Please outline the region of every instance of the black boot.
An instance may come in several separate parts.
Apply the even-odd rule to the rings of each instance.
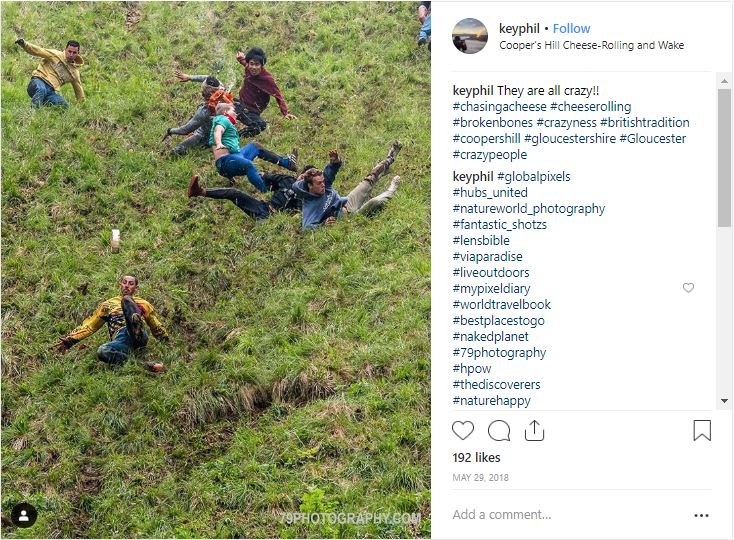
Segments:
[[[122,308],[128,332],[133,341],[133,345],[135,348],[143,346],[146,344],[144,328],[144,324],[139,312],[136,304],[130,296],[124,296],[122,300]]]

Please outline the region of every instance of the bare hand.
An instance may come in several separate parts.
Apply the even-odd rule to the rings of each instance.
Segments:
[[[331,216],[327,218],[324,223],[326,225],[331,225],[335,224],[337,220],[335,217]]]
[[[53,345],[50,349],[51,350],[55,353],[63,354],[69,350],[69,348],[66,343],[62,340],[58,340],[60,341]]]
[[[290,113],[289,113],[285,115],[285,118],[289,120],[297,120],[297,118],[294,114]]]
[[[175,69],[175,74],[176,78],[178,78],[180,82],[186,82],[191,80],[191,76],[183,72],[179,69]]]
[[[339,156],[337,150],[331,150],[328,155],[330,161],[333,165],[339,161]]]
[[[243,63],[245,60],[245,56],[246,56],[243,52],[239,51],[237,51],[236,56],[236,58],[239,63]]]

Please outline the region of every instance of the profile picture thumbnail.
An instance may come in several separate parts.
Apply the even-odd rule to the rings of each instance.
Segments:
[[[458,22],[455,26],[452,33],[453,43],[457,50],[467,54],[473,54],[482,50],[485,46],[488,39],[488,35],[486,27],[481,21],[473,18],[467,18]]]

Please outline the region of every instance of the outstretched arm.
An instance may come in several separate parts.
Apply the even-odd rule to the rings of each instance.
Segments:
[[[174,73],[179,82],[186,82],[190,81],[197,82],[204,82],[208,75],[191,75],[184,73],[181,69],[176,69]]]
[[[287,105],[277,85],[273,79],[273,87],[271,91],[271,95],[275,98],[279,106],[279,108],[284,117],[289,120],[295,120],[298,118],[296,116],[289,112]]]
[[[102,317],[103,315],[102,305],[100,305],[91,316],[85,319],[82,324],[60,339],[58,343],[53,348],[60,352],[68,350],[75,344],[93,334],[103,326],[105,322]]]
[[[276,82],[270,73],[265,73],[264,75],[252,81],[252,84],[261,91],[275,98],[278,104],[280,110],[284,117],[289,120],[294,120],[298,118],[289,112],[287,105]]]
[[[53,50],[43,48],[35,45],[23,40],[19,40],[15,42],[17,43],[28,53],[34,56],[45,58],[54,58]],[[18,41],[22,41],[22,43],[18,43]]]
[[[331,150],[329,153],[329,163],[325,167],[323,172],[326,185],[327,188],[331,188],[337,174],[341,167],[343,163],[336,150]]]
[[[167,134],[184,135],[191,133],[203,125],[210,116],[206,106],[200,106],[187,123],[179,127],[171,128],[167,131]]]

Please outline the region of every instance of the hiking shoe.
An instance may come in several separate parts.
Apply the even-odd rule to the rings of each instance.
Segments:
[[[297,148],[293,148],[290,154],[286,156],[289,161],[289,166],[285,168],[289,170],[297,173],[297,168],[298,152]]]
[[[155,362],[144,362],[143,365],[146,370],[150,372],[157,373],[164,371],[165,367],[163,363]]]
[[[199,185],[199,175],[193,175],[189,184],[187,193],[189,197],[205,196],[206,190]]]
[[[132,339],[135,347],[144,346],[146,343],[144,325],[142,318],[134,301],[130,296],[124,296],[121,303],[124,316],[128,332]]]
[[[389,153],[389,157],[395,158],[401,149],[402,148],[402,144],[398,141],[397,140],[392,143],[391,148]]]
[[[389,186],[388,191],[393,192],[397,190],[399,186],[401,181],[401,177],[399,176],[394,176]]]

